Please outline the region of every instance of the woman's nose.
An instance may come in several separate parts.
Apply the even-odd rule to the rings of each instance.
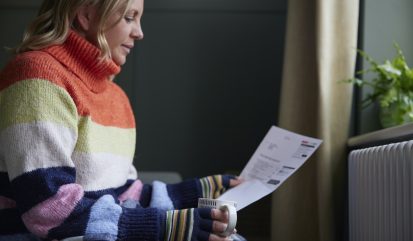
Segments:
[[[141,40],[145,37],[144,36],[141,26],[140,22],[139,21],[133,29],[131,34],[134,39],[137,40]]]

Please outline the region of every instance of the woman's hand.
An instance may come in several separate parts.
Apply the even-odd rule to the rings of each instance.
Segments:
[[[221,236],[220,234],[226,230],[228,223],[228,213],[219,209],[201,208],[190,208],[192,209],[170,210],[166,212],[164,235],[165,236],[160,239],[168,241],[182,241],[186,240],[199,241],[231,241],[228,237]]]
[[[243,179],[238,176],[234,176],[234,177],[230,179],[229,188],[235,187],[236,186],[242,183],[243,181]]]
[[[242,179],[236,176],[230,175],[211,175],[213,176],[209,176],[199,179],[199,180],[201,187],[202,193],[201,197],[206,198],[211,198],[215,199],[217,198],[224,193],[228,189],[238,185],[242,182]]]
[[[224,237],[219,234],[223,233],[225,231],[228,225],[229,219],[228,213],[229,212],[218,209],[211,209],[211,218],[214,220],[212,224],[212,232],[209,237],[209,241],[226,241],[231,240],[227,238],[229,237]]]

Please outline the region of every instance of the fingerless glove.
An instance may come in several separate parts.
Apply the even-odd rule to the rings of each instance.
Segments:
[[[171,210],[166,212],[165,224],[164,228],[164,238],[161,238],[161,240],[168,241],[182,241],[186,240],[197,241],[208,241],[210,235],[212,231],[212,225],[213,221],[211,217],[211,209],[207,208],[190,208],[192,209],[175,210]]]
[[[196,207],[198,202],[198,198],[217,198],[229,188],[230,179],[235,178],[234,176],[226,175],[215,175],[197,179],[188,180],[175,184],[167,184],[157,181],[154,182],[152,186],[146,185],[143,190],[140,202],[143,207],[148,206],[155,207],[163,210],[182,209]]]
[[[205,198],[211,198],[215,199],[217,198],[222,194],[229,188],[230,180],[235,178],[234,176],[226,175],[212,175],[214,176],[209,176],[199,179],[201,193],[200,197]]]

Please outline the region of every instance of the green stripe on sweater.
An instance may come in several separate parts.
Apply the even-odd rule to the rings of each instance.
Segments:
[[[2,130],[13,125],[38,121],[47,121],[54,122],[75,130],[77,129],[77,111],[76,106],[69,94],[62,88],[48,81],[39,79],[31,79],[18,82],[0,92],[0,112],[2,116],[0,119],[0,130]]]

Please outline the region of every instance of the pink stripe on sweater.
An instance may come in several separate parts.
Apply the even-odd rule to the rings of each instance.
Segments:
[[[22,219],[25,224],[30,231],[40,237],[46,238],[49,230],[62,224],[65,219],[69,216],[83,196],[84,192],[83,188],[77,184],[68,184],[60,187],[56,195],[44,201],[30,209],[30,210],[22,215]]]
[[[129,199],[139,201],[143,186],[143,184],[140,180],[136,180],[126,191],[119,196],[118,200],[121,202],[123,202]]]
[[[16,206],[16,202],[13,200],[3,196],[0,196],[0,209],[15,208]]]

